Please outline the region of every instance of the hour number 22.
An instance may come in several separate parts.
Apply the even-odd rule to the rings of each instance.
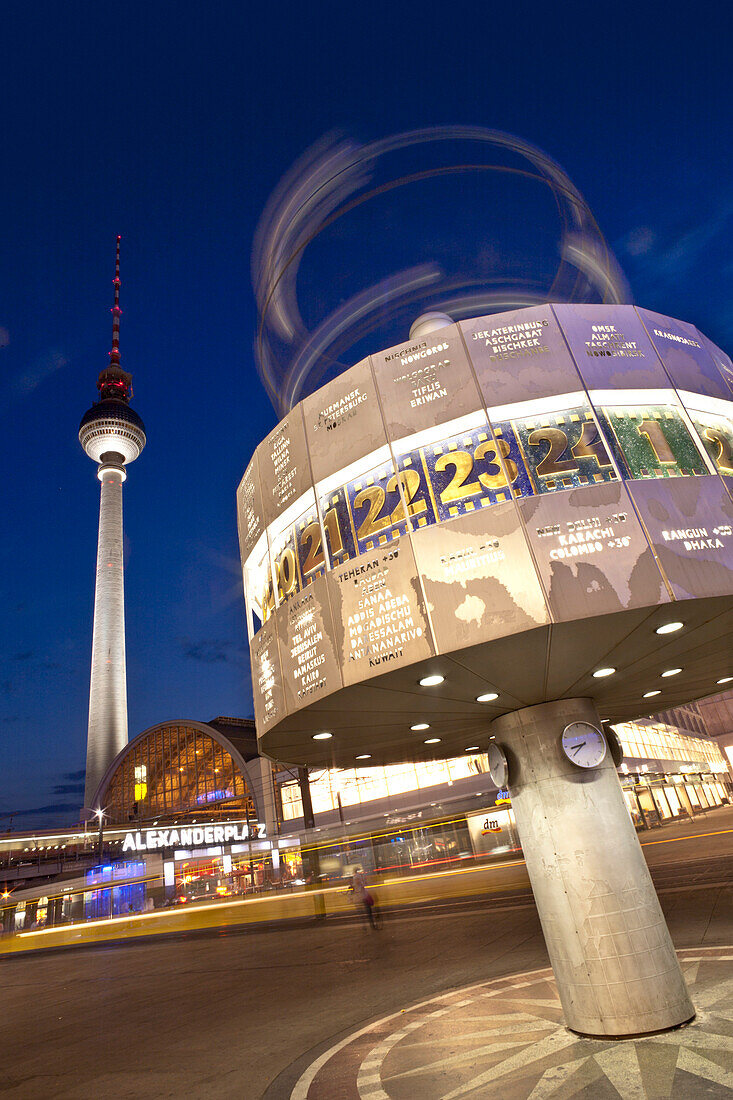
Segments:
[[[363,540],[374,537],[382,531],[405,521],[407,516],[414,516],[426,511],[427,506],[424,500],[413,500],[420,486],[420,473],[413,469],[406,469],[392,476],[387,483],[386,490],[378,485],[367,486],[358,493],[354,500],[354,510],[360,509],[368,504],[368,512],[357,531],[358,539]],[[385,506],[387,493],[398,493],[398,481],[402,486],[407,506],[406,512],[401,498],[390,514],[381,515]]]

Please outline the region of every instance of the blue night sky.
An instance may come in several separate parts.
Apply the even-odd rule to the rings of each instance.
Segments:
[[[638,7],[511,5],[341,4],[53,4],[42,2],[4,9],[0,74],[1,113],[0,387],[4,425],[4,536],[0,544],[4,628],[0,637],[0,828],[47,825],[77,820],[83,786],[98,500],[96,470],[77,442],[78,419],[96,398],[95,382],[110,347],[114,239],[122,233],[122,365],[134,374],[134,406],[145,420],[149,444],[125,483],[127,639],[130,736],[165,718],[253,715],[234,506],[235,489],[254,448],[276,419],[255,372],[252,348],[257,319],[249,274],[253,233],[267,197],[299,154],[334,129],[365,142],[411,127],[467,123],[510,131],[541,146],[564,167],[588,201],[630,282],[636,303],[692,321],[729,352],[733,346],[733,266],[728,245],[733,221],[730,46],[710,7],[679,21]],[[332,234],[300,269],[307,317],[338,304],[340,293],[435,254],[498,259],[545,266],[555,228],[544,198],[483,179],[420,191],[392,211],[378,204]],[[386,323],[374,349],[404,337]]]

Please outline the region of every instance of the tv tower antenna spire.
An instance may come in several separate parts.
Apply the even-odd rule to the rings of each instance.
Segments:
[[[120,316],[122,311],[119,304],[120,280],[120,246],[121,236],[118,234],[116,242],[116,256],[114,286],[114,304],[111,311],[113,315],[113,324],[112,349],[109,354],[111,366],[119,366],[120,361],[119,344]]]

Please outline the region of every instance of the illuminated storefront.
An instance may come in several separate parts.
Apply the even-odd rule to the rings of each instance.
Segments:
[[[680,730],[664,722],[652,720],[619,724],[615,727],[625,758],[620,770],[630,813],[636,825],[651,827],[662,822],[733,801],[733,791],[726,759],[715,741]],[[493,801],[494,788],[489,779],[486,753],[476,753],[453,759],[357,769],[312,769],[310,782],[311,798],[317,822],[332,823],[342,818],[349,822],[373,818],[384,812],[414,809],[449,808],[475,796],[485,795],[488,805]],[[281,773],[280,799],[282,804],[284,825],[301,823],[303,811],[299,783]]]
[[[624,755],[620,770],[627,806],[636,826],[650,828],[676,818],[693,817],[697,814],[733,802],[733,789],[726,760],[717,742],[692,735],[661,721],[649,721],[636,723],[624,723],[615,727]]]

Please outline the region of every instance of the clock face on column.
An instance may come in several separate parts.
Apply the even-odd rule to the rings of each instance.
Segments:
[[[563,751],[568,759],[574,764],[582,768],[593,768],[599,766],[605,758],[607,748],[605,739],[602,732],[590,723],[582,722],[573,722],[564,728],[561,743]]]
[[[502,748],[494,742],[490,742],[488,748],[487,752],[490,776],[494,784],[501,789],[507,785],[508,779],[508,767],[506,757]]]

